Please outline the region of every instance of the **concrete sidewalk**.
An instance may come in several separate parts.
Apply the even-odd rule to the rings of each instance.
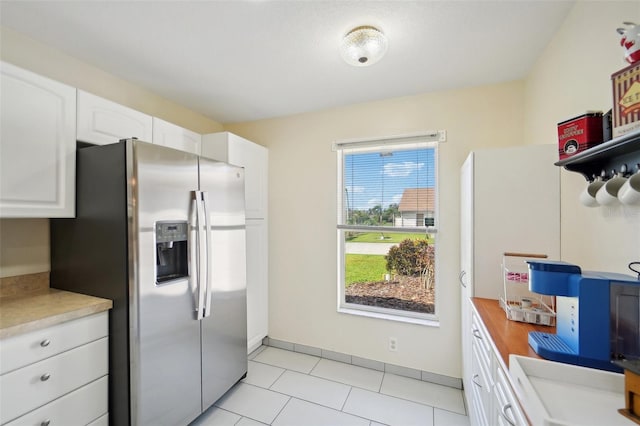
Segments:
[[[399,243],[357,243],[351,242],[345,244],[346,254],[363,254],[382,255],[386,255],[391,247]]]

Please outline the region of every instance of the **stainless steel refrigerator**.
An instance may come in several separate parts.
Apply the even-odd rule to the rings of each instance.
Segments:
[[[51,220],[51,287],[113,299],[114,307],[110,313],[109,356],[109,416],[111,425],[186,425],[210,406],[247,373],[244,169],[184,152],[135,140],[126,140],[116,144],[82,148],[77,151],[77,189],[76,218]]]

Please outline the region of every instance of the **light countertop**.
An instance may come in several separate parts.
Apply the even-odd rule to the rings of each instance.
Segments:
[[[112,309],[112,301],[96,297],[54,289],[48,288],[37,291],[29,292],[0,298],[0,339],[39,329],[85,316]]]

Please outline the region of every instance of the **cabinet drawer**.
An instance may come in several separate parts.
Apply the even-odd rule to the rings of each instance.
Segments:
[[[486,411],[489,408],[484,405],[479,393],[472,389],[471,396],[471,405],[469,408],[470,423],[475,426],[489,426]]]
[[[58,354],[73,348],[107,336],[108,332],[108,313],[106,311],[79,319],[62,323],[57,325],[0,340],[0,374],[4,374],[19,368]]]
[[[478,344],[481,354],[484,359],[486,364],[489,365],[492,352],[490,340],[489,336],[484,327],[481,321],[474,312],[472,318],[472,328],[471,332],[473,341]]]
[[[109,424],[109,418],[108,413],[104,415],[92,422],[88,425],[86,426],[108,426]]]
[[[46,425],[50,426],[79,425],[86,425],[106,415],[108,408],[108,376],[103,377],[59,398],[44,406],[28,413],[21,417],[5,425],[6,426],[39,426]]]
[[[497,415],[496,422],[497,424],[507,426],[526,426],[528,423],[509,384],[508,380],[502,368],[497,368],[496,373],[496,379],[494,387],[494,398],[496,414]]]
[[[36,408],[43,406],[49,402],[107,374],[108,370],[108,338],[101,339],[28,366],[0,376],[0,422],[3,423],[23,415]]]

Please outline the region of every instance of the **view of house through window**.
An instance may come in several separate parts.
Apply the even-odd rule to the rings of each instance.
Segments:
[[[396,315],[420,317],[436,313],[435,301],[436,209],[436,172],[437,150],[435,143],[425,142],[406,144],[370,144],[365,147],[339,149],[339,192],[338,231],[340,254],[339,284],[340,288],[340,307],[344,308],[364,310]]]

